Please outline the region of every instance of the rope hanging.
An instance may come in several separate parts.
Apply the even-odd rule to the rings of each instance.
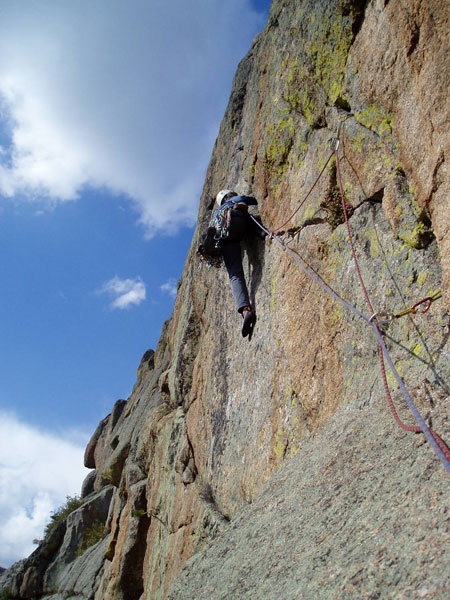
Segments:
[[[432,429],[428,427],[413,401],[396,369],[383,340],[376,317],[370,320],[376,336],[378,340],[378,351],[384,387],[387,400],[396,423],[404,430],[417,433],[422,432],[425,436],[435,452],[442,462],[448,473],[450,473],[450,449],[445,445],[441,439]],[[388,362],[389,366],[418,425],[417,427],[404,424],[398,415],[389,389],[384,361],[385,357]],[[340,160],[337,147],[335,151],[338,181],[341,198],[343,212],[353,258],[361,289],[362,289],[368,307],[373,315],[373,307],[360,270],[348,217],[343,187]],[[408,312],[413,312],[417,306],[425,301],[421,301],[408,310]],[[432,303],[430,301],[426,311]]]
[[[450,474],[450,450],[443,440],[425,422],[416,406],[396,368],[384,342],[377,318],[381,318],[382,314],[374,311],[370,298],[361,273],[355,250],[344,194],[339,153],[338,152],[340,143],[339,139],[341,123],[340,122],[337,137],[330,140],[330,145],[332,152],[309,191],[289,219],[273,231],[269,231],[250,214],[254,222],[272,239],[280,243],[284,250],[288,252],[305,273],[329,295],[372,326],[376,337],[380,365],[386,397],[395,421],[403,430],[418,433],[423,433],[435,453],[448,473]],[[348,234],[349,242],[359,282],[368,308],[372,316],[368,317],[334,291],[321,277],[318,273],[305,263],[298,253],[288,246],[284,240],[276,234],[295,216],[311,194],[320,179],[333,156],[336,156],[336,169],[344,219]],[[405,425],[399,417],[390,392],[387,379],[385,359],[410,410],[416,421],[416,426]],[[421,300],[408,309],[394,315],[383,315],[391,318],[397,318],[409,314],[415,314],[419,306],[425,304],[421,312],[426,313],[434,301],[442,296],[439,292]]]

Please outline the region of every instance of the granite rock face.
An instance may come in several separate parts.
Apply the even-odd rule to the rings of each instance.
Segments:
[[[82,521],[75,513],[63,526],[55,543],[46,540],[31,557],[0,575],[0,590],[10,598],[145,600],[366,598],[446,598],[450,589],[450,569],[445,557],[450,549],[449,473],[424,436],[399,429],[389,408],[374,330],[367,320],[376,312],[385,345],[407,392],[427,424],[450,444],[450,318],[450,260],[449,161],[450,5],[439,0],[274,0],[266,27],[239,66],[204,183],[196,229],[170,320],[165,324],[156,350],[146,352],[138,369],[137,381],[127,401],[120,400],[98,427],[86,450],[85,465],[93,470],[83,485],[86,512],[91,503],[102,505],[100,539],[84,549]],[[244,266],[258,320],[251,343],[242,338],[225,270],[200,266],[196,251],[218,190],[226,187],[257,196],[260,219],[276,237],[272,240],[248,240],[244,245]],[[417,424],[388,364],[385,376],[398,417],[409,426]],[[349,229],[345,221],[341,192],[344,196]]]

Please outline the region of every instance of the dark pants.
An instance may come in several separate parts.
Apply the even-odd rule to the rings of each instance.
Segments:
[[[240,241],[244,236],[246,230],[248,219],[247,215],[241,213],[237,210],[233,210],[232,213],[229,238],[223,243],[222,250],[225,265],[230,279],[230,283],[237,310],[241,312],[243,308],[250,305],[249,295],[242,264],[242,251]]]

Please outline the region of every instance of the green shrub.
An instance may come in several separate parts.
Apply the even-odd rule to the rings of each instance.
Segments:
[[[44,538],[46,538],[56,527],[59,523],[64,522],[67,516],[84,504],[84,500],[77,496],[66,496],[66,503],[60,507],[50,515],[50,522],[46,526],[44,530]]]
[[[82,539],[80,543],[76,552],[77,556],[81,556],[88,548],[94,545],[100,541],[104,537],[105,525],[101,520],[97,519],[92,522],[92,524],[84,530],[82,535]]]

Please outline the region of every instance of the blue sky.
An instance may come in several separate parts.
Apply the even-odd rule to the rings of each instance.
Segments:
[[[204,177],[237,65],[267,21],[270,0],[164,0],[123,2],[118,0],[41,0],[37,2],[1,2],[0,7],[0,318],[0,565],[5,567],[34,550],[32,540],[41,536],[50,513],[63,503],[67,495],[77,494],[86,472],[82,465],[84,449],[99,420],[108,414],[116,400],[130,396],[140,358],[148,348],[155,348],[163,323],[172,312],[175,291],[192,237]]]

